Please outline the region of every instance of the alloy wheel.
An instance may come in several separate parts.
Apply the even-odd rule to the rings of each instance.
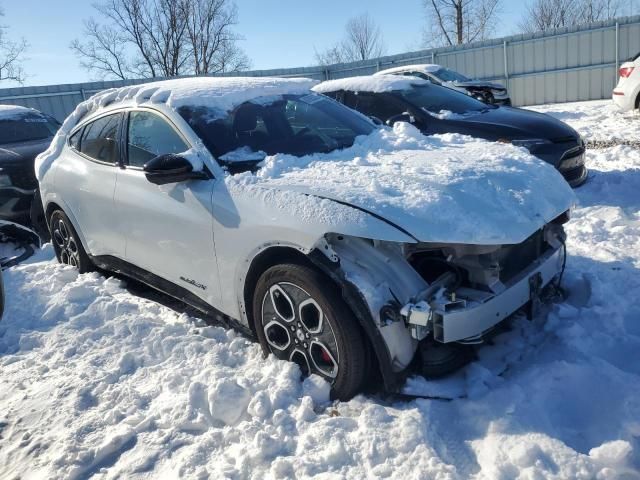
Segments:
[[[278,358],[297,363],[305,375],[314,373],[322,376],[332,382],[338,374],[339,354],[336,336],[319,303],[300,287],[292,283],[280,282],[270,286],[262,300],[262,326],[269,349]]]
[[[72,233],[71,229],[67,226],[63,219],[58,218],[54,226],[52,237],[57,249],[59,250],[60,262],[78,268],[80,261],[80,256],[77,241]]]

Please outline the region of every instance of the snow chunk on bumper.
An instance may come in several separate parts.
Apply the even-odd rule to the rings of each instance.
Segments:
[[[538,229],[571,207],[574,201],[573,192],[559,173],[551,166],[532,156],[525,149],[453,134],[425,137],[410,124],[397,124],[394,130],[384,129],[359,139],[353,147],[345,150],[299,158],[286,155],[269,156],[255,178],[255,183],[261,186],[307,193],[348,203],[381,216],[409,232],[419,241],[480,244],[519,244]]]

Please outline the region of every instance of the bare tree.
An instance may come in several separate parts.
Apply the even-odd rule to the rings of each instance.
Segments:
[[[225,0],[194,0],[190,2],[184,2],[183,7],[185,16],[187,20],[187,33],[191,49],[194,74],[205,74],[215,72],[236,71],[248,69],[250,65],[249,59],[237,45],[241,38],[231,30],[237,22],[237,6]]]
[[[433,47],[457,45],[485,39],[494,32],[499,15],[501,5],[500,0],[422,0],[427,13],[427,25],[424,32],[424,43],[428,46]]]
[[[4,26],[0,25],[0,80],[15,81],[21,83],[25,81],[25,74],[22,65],[22,61],[25,52],[28,46],[27,42],[23,39],[17,41],[13,41],[8,38],[6,33],[8,29]],[[5,14],[0,9],[0,17]]]
[[[207,74],[246,69],[249,65],[249,60],[237,44],[241,38],[232,31],[237,22],[237,9],[232,0],[106,0],[94,6],[107,23],[102,25],[92,18],[85,22],[85,43],[75,39],[70,46],[79,58],[82,66],[98,75],[123,79],[133,77],[169,77],[192,74]]]
[[[384,55],[386,49],[382,33],[379,27],[367,12],[366,13],[349,19],[345,27],[345,36],[343,40],[335,45],[320,52],[316,50],[315,55],[316,61],[321,65],[325,65],[370,59],[379,57]]]
[[[520,29],[526,33],[594,22],[614,18],[621,13],[623,5],[622,0],[535,0],[529,4],[523,17],[519,24]]]

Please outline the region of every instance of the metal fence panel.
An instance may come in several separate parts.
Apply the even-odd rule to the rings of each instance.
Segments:
[[[437,63],[474,78],[497,81],[508,86],[514,105],[526,105],[577,101],[609,98],[617,80],[617,66],[640,51],[640,15],[587,25],[521,35],[479,42],[467,45],[411,52],[364,61],[338,65],[264,70],[225,74],[221,76],[262,76],[305,77],[322,80],[370,74],[389,67],[420,63]],[[83,99],[103,89],[147,82],[139,80],[90,82],[77,84],[0,89],[0,103],[21,105],[38,109],[62,121]]]

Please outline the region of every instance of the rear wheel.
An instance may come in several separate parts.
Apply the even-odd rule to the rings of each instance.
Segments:
[[[65,213],[60,210],[56,210],[52,214],[49,221],[52,242],[57,258],[60,263],[72,266],[78,269],[80,273],[84,273],[93,270],[94,266],[85,251],[73,226]]]
[[[354,316],[330,281],[323,274],[306,266],[291,264],[284,264],[269,268],[258,280],[253,301],[253,317],[258,338],[265,352],[274,354],[277,358],[297,363],[305,376],[314,373],[326,379],[332,386],[331,397],[346,400],[354,396],[361,388],[367,372],[365,342],[361,331]]]

